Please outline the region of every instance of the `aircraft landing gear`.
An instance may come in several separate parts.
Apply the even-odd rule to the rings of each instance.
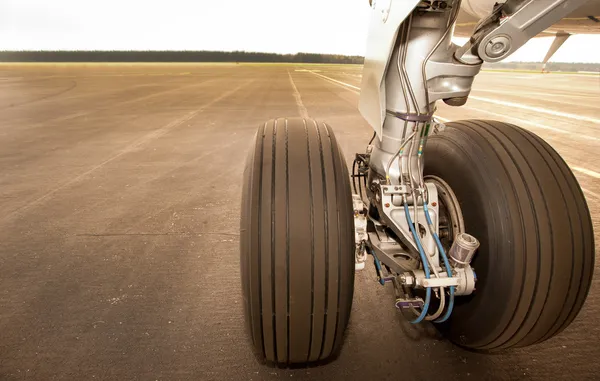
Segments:
[[[594,265],[594,243],[591,219],[583,193],[568,166],[550,146],[532,133],[515,126],[499,122],[474,120],[448,123],[443,132],[431,136],[425,149],[424,181],[437,189],[440,243],[448,254],[452,277],[429,278],[435,294],[425,313],[439,319],[450,307],[446,299],[449,290],[434,286],[468,274],[450,252],[457,235],[467,231],[477,237],[481,245],[469,265],[477,271],[475,287],[467,286],[456,285],[457,292],[451,316],[436,327],[456,344],[476,350],[491,351],[534,344],[551,338],[569,325],[582,307],[591,283]],[[364,247],[376,260],[383,285],[390,283],[405,295],[422,296],[426,288],[422,265],[402,240],[386,229],[373,208],[369,208],[368,241],[355,242],[353,219],[364,216],[354,214],[348,170],[331,128],[311,120],[294,118],[273,120],[260,127],[245,167],[241,230],[241,268],[246,317],[255,351],[260,359],[272,365],[288,366],[318,363],[334,358],[340,350],[352,303],[355,257],[355,249]],[[424,309],[423,298],[400,298],[395,301],[398,309]],[[371,193],[376,187],[376,174],[370,173],[367,183]],[[388,246],[377,235],[386,230]],[[440,262],[437,269],[443,274],[447,267]],[[368,153],[360,159],[370,161]]]
[[[357,154],[352,172],[356,196],[350,193],[350,176],[331,128],[313,121],[295,118],[269,121],[259,129],[244,175],[241,230],[241,274],[246,316],[253,345],[261,361],[284,366],[310,364],[334,358],[340,349],[351,309],[354,271],[364,268],[367,255],[372,256],[380,285],[393,285],[396,295],[395,307],[410,316],[412,324],[431,320],[454,343],[474,350],[492,351],[544,342],[568,327],[582,307],[590,287],[594,265],[594,238],[589,211],[582,191],[568,166],[548,144],[530,132],[502,122],[473,120],[441,124],[434,117],[439,99],[452,106],[464,105],[482,63],[499,61],[582,1],[562,0],[564,6],[548,7],[536,0],[496,3],[491,14],[477,25],[473,37],[461,48],[450,41],[460,8],[460,0],[445,0],[431,3],[414,0],[394,0],[373,3],[371,30],[363,74],[359,109],[376,133],[363,154]],[[529,13],[535,22],[522,22]]]

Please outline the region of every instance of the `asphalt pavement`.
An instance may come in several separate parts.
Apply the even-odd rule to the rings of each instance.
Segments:
[[[361,66],[256,64],[58,64],[0,64],[0,380],[306,380],[470,380],[558,379],[591,380],[600,378],[600,284],[596,275],[586,304],[575,322],[560,335],[540,345],[492,355],[464,351],[441,337],[432,325],[411,326],[395,309],[392,289],[378,285],[372,266],[357,274],[353,310],[344,348],[338,360],[321,367],[289,370],[273,369],[257,363],[245,335],[239,274],[239,221],[243,163],[258,125],[273,117],[309,115],[331,124],[348,160],[363,150],[373,132],[357,111]],[[497,119],[521,125],[545,138],[568,162],[583,187],[594,219],[597,252],[600,245],[600,75],[484,72],[478,76],[468,105],[456,109],[441,104],[437,115],[444,120],[470,119]]]

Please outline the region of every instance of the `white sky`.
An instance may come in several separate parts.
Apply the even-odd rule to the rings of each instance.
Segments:
[[[364,55],[370,9],[367,0],[151,0],[105,0],[101,1],[67,0],[0,0],[0,50],[239,50],[284,53],[304,52]],[[559,62],[600,62],[600,49],[592,49],[600,44],[600,36],[572,36],[551,60]],[[551,42],[551,37],[531,41],[506,61],[541,61]]]

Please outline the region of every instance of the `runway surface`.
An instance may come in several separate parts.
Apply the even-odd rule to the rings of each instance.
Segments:
[[[137,380],[313,380],[552,379],[593,380],[600,374],[600,285],[596,275],[587,303],[574,323],[565,332],[541,345],[491,356],[464,351],[439,336],[431,325],[411,326],[394,310],[392,290],[379,286],[371,267],[357,274],[353,310],[347,339],[339,360],[323,367],[291,370],[271,369],[256,363],[244,332],[239,274],[239,209],[243,164],[256,128],[268,118],[306,114],[331,123],[348,160],[363,150],[372,132],[357,110],[361,66],[193,64],[161,65],[6,65],[0,66],[0,380],[90,380],[94,379]],[[476,80],[472,96],[464,108],[439,107],[438,116],[450,120],[473,118],[506,120],[532,130],[554,146],[574,170],[587,196],[596,229],[596,251],[600,246],[600,76],[525,73],[483,72]]]

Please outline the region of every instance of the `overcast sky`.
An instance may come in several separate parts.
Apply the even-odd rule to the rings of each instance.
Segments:
[[[110,0],[96,1],[74,0],[0,0],[0,50],[239,50],[284,53],[307,52],[363,55],[365,50],[369,12],[368,0],[170,0],[166,1],[138,0]],[[566,62],[600,62],[600,49],[591,49],[600,45],[600,36],[573,36],[555,55],[551,61]],[[508,60],[541,61],[552,40],[545,38],[532,41]]]

